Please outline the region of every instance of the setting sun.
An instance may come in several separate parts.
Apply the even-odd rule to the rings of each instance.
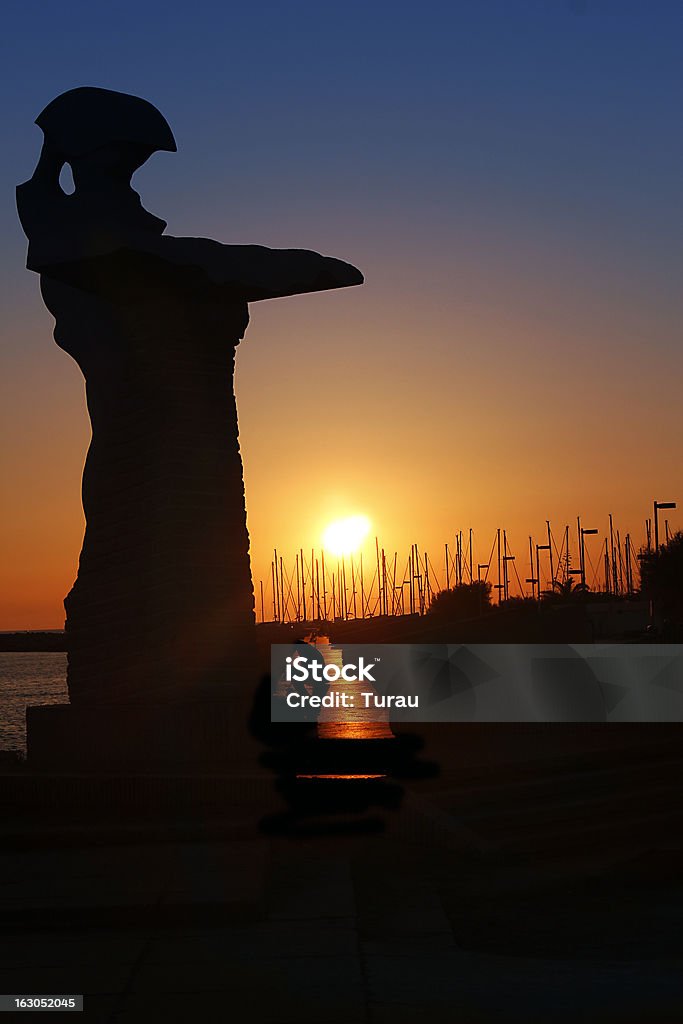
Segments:
[[[365,516],[359,515],[332,522],[325,530],[322,538],[322,542],[326,550],[339,557],[357,552],[371,528],[370,520]]]

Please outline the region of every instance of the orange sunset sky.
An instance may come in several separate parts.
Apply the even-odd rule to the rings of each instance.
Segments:
[[[221,65],[196,53],[182,74],[146,64],[153,29],[89,55],[76,75],[76,42],[33,54],[27,44],[3,74],[16,76],[17,102],[4,129],[10,144],[2,167],[2,570],[0,629],[60,628],[63,599],[74,579],[83,530],[79,480],[90,434],[80,371],[51,340],[52,320],[41,304],[37,278],[24,269],[25,243],[13,206],[12,188],[31,174],[41,139],[32,119],[53,95],[81,83],[144,94],[162,109],[177,135],[179,154],[156,154],[133,180],[147,209],[169,220],[168,231],[242,243],[306,247],[353,262],[367,277],[364,287],[251,305],[251,324],[238,353],[236,382],[254,579],[268,581],[273,547],[291,563],[297,549],[319,548],[324,526],[343,515],[366,514],[383,547],[404,556],[414,541],[441,567],[444,542],[473,526],[476,562],[487,560],[496,527],[505,528],[522,577],[528,576],[528,535],[539,541],[549,518],[559,543],[565,524],[599,528],[590,548],[596,562],[611,511],[617,527],[642,545],[653,499],[679,501],[669,526],[683,528],[683,349],[680,336],[681,214],[680,69],[673,28],[645,18],[583,20],[522,4],[513,25],[466,10],[467,46],[451,34],[455,55],[445,47],[439,22],[415,32],[400,16],[390,29],[369,17],[362,36],[335,37],[323,20],[311,29],[320,46],[293,41],[285,57],[268,36]],[[251,60],[264,72],[237,90]],[[18,78],[21,58],[42,74]],[[202,38],[206,48],[219,28],[206,24]]]

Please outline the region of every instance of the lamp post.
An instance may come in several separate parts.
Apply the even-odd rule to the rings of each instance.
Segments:
[[[509,591],[508,562],[516,560],[514,555],[503,555],[504,591],[504,599],[508,601],[509,595]]]
[[[536,544],[536,573],[538,588],[538,595],[540,601],[541,591],[540,564],[539,552],[542,550],[550,550],[550,545],[540,545]],[[551,579],[551,592],[553,589],[553,584]]]
[[[529,548],[530,568],[531,576],[525,579],[525,583],[531,583],[532,597],[532,601],[536,596],[535,585],[538,581],[534,575],[533,552],[533,544],[532,537],[529,535]],[[540,601],[540,588],[539,586],[538,598]]]
[[[514,561],[514,556],[509,554],[508,555],[507,534],[505,529],[503,532],[503,555],[502,559],[503,573],[503,590],[504,600],[508,601],[509,595],[508,561]]]
[[[676,502],[659,502],[655,500],[653,504],[654,510],[654,521],[655,543],[655,552],[658,552],[659,546],[659,538],[658,515],[659,510],[664,509],[676,509]]]
[[[580,530],[581,541],[580,552],[581,576],[581,582],[584,588],[586,584],[585,561],[585,541],[584,539],[586,535],[596,535],[599,531],[596,529],[585,529],[581,527]]]

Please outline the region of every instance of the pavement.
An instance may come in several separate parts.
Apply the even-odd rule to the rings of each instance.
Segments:
[[[408,1022],[680,1021],[683,1017],[683,871],[683,812],[679,806],[683,760],[673,748],[624,761],[613,757],[567,758],[463,774],[452,769],[429,781],[408,783],[400,810],[382,812],[383,830],[375,833],[266,835],[241,807],[240,828],[230,833],[225,817],[200,816],[182,830],[179,820],[121,822],[115,838],[101,823],[45,832],[7,819],[0,824],[0,993],[85,995],[85,1013],[78,1020],[117,1024],[234,1020],[274,1024],[402,1024]]]

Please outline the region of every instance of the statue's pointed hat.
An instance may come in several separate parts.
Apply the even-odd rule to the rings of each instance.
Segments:
[[[113,142],[135,143],[156,150],[175,152],[177,148],[171,128],[159,110],[151,103],[139,97],[96,87],[80,87],[68,91],[53,99],[38,116],[35,122],[54,145],[58,147],[66,158],[80,156]]]

